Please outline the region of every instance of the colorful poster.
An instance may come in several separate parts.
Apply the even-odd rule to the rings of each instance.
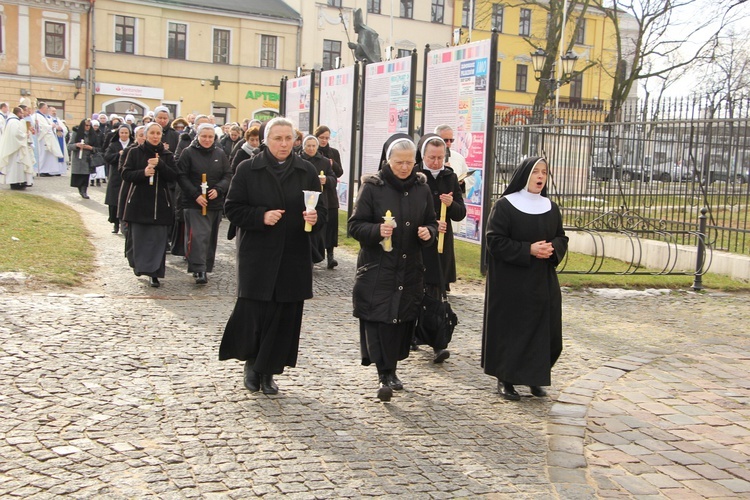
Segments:
[[[480,243],[482,238],[483,200],[485,168],[491,168],[490,159],[485,158],[488,132],[489,72],[492,45],[490,39],[470,44],[429,51],[426,62],[427,71],[423,114],[426,132],[432,132],[438,125],[447,124],[453,128],[455,141],[450,147],[465,158],[472,178],[466,182],[465,204],[467,208],[467,218],[454,226],[455,236],[463,240]]]
[[[411,72],[412,57],[408,56],[395,60],[370,64],[365,67],[365,91],[363,111],[362,150],[362,175],[378,172],[382,147],[386,140],[393,134],[401,132],[408,134],[410,106]]]
[[[304,133],[309,133],[310,129],[310,117],[312,88],[310,74],[299,78],[291,79],[287,80],[286,84],[285,109],[286,117],[296,125],[296,128]]]
[[[330,145],[339,151],[342,161],[343,175],[339,178],[337,189],[340,207],[348,212],[348,206],[351,171],[352,147],[352,135],[356,129],[354,122],[355,117],[354,112],[355,76],[354,67],[322,72],[320,79],[320,113],[319,124],[328,126],[331,131]]]

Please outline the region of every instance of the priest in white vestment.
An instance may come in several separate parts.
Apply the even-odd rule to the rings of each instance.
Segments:
[[[0,142],[0,182],[10,185],[11,189],[24,189],[33,184],[33,156],[28,144],[28,139],[26,123],[18,118],[24,113],[20,108],[14,108],[12,113],[8,115]]]
[[[38,173],[42,176],[58,176],[66,171],[66,166],[64,162],[64,155],[60,147],[57,135],[57,131],[58,127],[47,117],[48,107],[46,103],[40,102],[38,106],[38,110],[31,116],[32,120],[32,125],[36,133],[36,141],[38,164]],[[62,163],[59,159],[63,159]]]

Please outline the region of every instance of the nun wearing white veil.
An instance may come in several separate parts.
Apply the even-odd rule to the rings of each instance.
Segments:
[[[565,234],[558,206],[547,197],[548,164],[544,158],[532,157],[525,160],[515,172],[510,183],[490,212],[486,234],[488,269],[487,275],[481,363],[485,373],[498,378],[498,392],[507,400],[516,401],[521,399],[514,385],[529,385],[532,395],[539,397],[547,396],[542,386],[550,386],[551,369],[562,352],[562,317],[560,288],[555,268],[567,252],[568,239]]]

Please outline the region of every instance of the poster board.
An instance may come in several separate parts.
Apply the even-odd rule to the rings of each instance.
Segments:
[[[349,212],[350,190],[353,183],[354,173],[354,151],[356,132],[356,114],[355,110],[357,91],[357,66],[321,72],[319,92],[319,124],[328,126],[331,131],[330,146],[338,150],[341,156],[343,175],[338,179],[337,191],[340,207]]]
[[[367,64],[364,69],[364,81],[363,88],[364,96],[362,120],[361,167],[361,175],[372,174],[378,171],[383,144],[392,135],[399,132],[411,134],[413,129],[415,82],[414,74],[416,53],[412,55],[394,60]]]
[[[423,101],[423,120],[425,132],[432,132],[438,125],[447,124],[453,128],[455,142],[449,147],[465,158],[469,171],[475,171],[466,182],[467,190],[464,196],[467,213],[466,218],[454,226],[454,234],[459,239],[475,243],[482,242],[485,215],[486,188],[492,168],[493,121],[492,114],[494,110],[494,71],[496,56],[496,42],[493,46],[494,38],[468,44],[429,51],[425,58],[426,70],[425,93]]]
[[[283,81],[284,91],[282,96],[284,105],[283,110],[283,115],[294,123],[297,129],[301,131],[305,134],[312,133],[312,124],[314,123],[313,108],[312,104],[313,100],[313,93],[314,72],[311,74]]]

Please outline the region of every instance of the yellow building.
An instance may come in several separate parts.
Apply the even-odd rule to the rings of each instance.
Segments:
[[[93,7],[92,44],[94,57],[90,66],[93,85],[92,110],[123,115],[132,113],[136,118],[160,105],[168,106],[175,116],[192,113],[215,114],[219,123],[257,116],[265,117],[277,113],[279,102],[279,83],[282,76],[292,76],[299,62],[298,43],[301,25],[301,15],[280,0],[213,0],[209,2],[194,2],[183,0],[97,0]]]
[[[22,102],[33,107],[42,100],[57,109],[57,116],[70,121],[83,116],[85,109],[85,98],[80,77],[84,76],[87,59],[86,35],[88,30],[89,1],[63,0],[35,1],[11,0],[0,3],[0,102],[7,102],[11,108]]]
[[[499,31],[498,48],[496,100],[497,108],[532,105],[540,83],[535,79],[530,54],[537,47],[544,47],[547,27],[548,11],[532,3],[515,2],[511,3],[498,0],[455,0],[454,25],[462,28],[464,41],[468,37],[470,24],[472,42],[489,38],[493,27]],[[572,52],[579,58],[574,69],[583,72],[575,76],[572,82],[559,88],[560,104],[597,106],[608,101],[611,96],[616,55],[614,48],[614,29],[601,11],[589,8],[579,23],[580,12],[576,12],[567,22],[561,46],[566,47],[571,40],[575,41]],[[473,13],[473,23],[469,22]]]

